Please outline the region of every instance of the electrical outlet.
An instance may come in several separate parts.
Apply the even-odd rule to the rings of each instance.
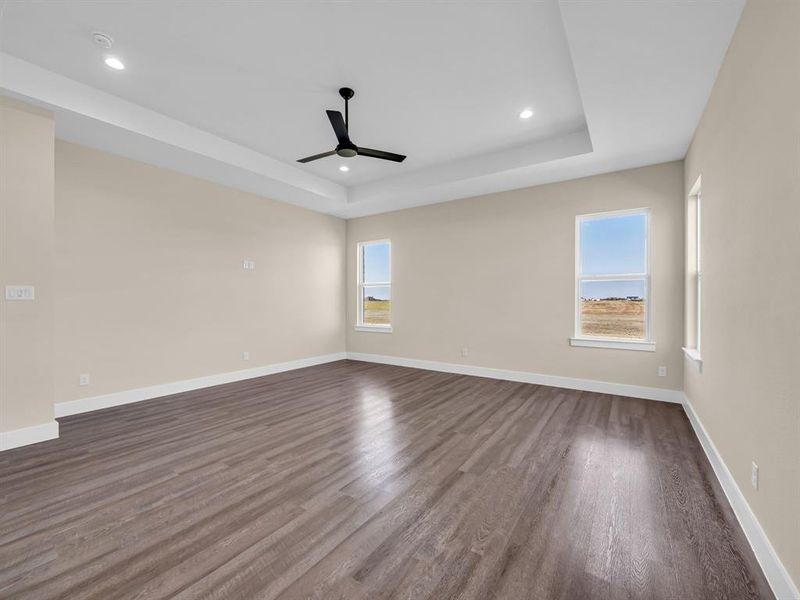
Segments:
[[[751,484],[754,490],[759,490],[759,467],[755,462],[751,462]]]
[[[242,359],[246,361],[249,361],[250,359],[250,354],[248,351],[244,351],[242,354]]]
[[[243,260],[243,269],[246,270],[254,270],[255,268],[255,261],[247,259]]]
[[[461,356],[463,357],[467,357],[469,353],[469,348],[466,346],[465,346],[461,348]]]
[[[88,373],[84,373],[79,375],[79,385],[82,386],[86,386],[90,384],[90,376]]]
[[[666,377],[667,375],[667,367],[665,366],[659,366],[658,369],[658,376],[661,377]]]

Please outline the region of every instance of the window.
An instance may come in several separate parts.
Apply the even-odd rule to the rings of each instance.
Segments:
[[[358,259],[358,300],[356,330],[374,331],[391,332],[391,244],[389,240],[360,242],[357,247]]]
[[[576,220],[576,301],[575,334],[571,345],[655,351],[655,344],[651,341],[650,280],[648,239],[650,214],[648,208],[578,216]]]
[[[701,365],[701,310],[702,280],[701,257],[701,181],[699,177],[689,195],[687,207],[686,233],[687,245],[687,279],[686,346],[683,350],[689,358]]]

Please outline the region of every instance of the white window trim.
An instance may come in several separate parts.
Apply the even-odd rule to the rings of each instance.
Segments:
[[[583,337],[579,338],[570,338],[570,345],[577,347],[595,347],[613,349],[635,350],[640,351],[655,352],[656,346],[654,342],[638,341],[634,341],[625,339],[609,338],[594,338]]]
[[[372,324],[374,325],[356,325],[354,328],[355,331],[363,332],[380,333],[392,333],[392,326],[390,325]]]
[[[690,359],[697,364],[698,367],[702,367],[702,358],[700,354],[696,349],[684,347],[682,349],[686,357]]]
[[[694,200],[695,214],[695,244],[694,248],[695,252],[694,260],[695,294],[695,317],[694,346],[682,348],[685,356],[694,362],[702,372],[701,340],[701,310],[702,288],[701,236],[702,192],[702,176],[698,176],[697,180],[692,187],[689,194],[689,199]]]
[[[646,207],[577,215],[575,221],[575,281],[574,300],[575,304],[574,323],[574,336],[569,339],[570,346],[632,350],[654,352],[656,348],[656,344],[652,337],[652,308],[653,304],[652,291],[650,250],[651,242],[651,209]],[[581,335],[580,330],[580,285],[582,281],[622,281],[625,280],[644,280],[646,309],[645,332],[645,338],[634,340],[625,338],[593,337]],[[581,223],[585,220],[603,218],[610,218],[638,214],[644,214],[646,219],[645,244],[645,273],[636,273],[616,275],[601,275],[581,276],[581,254]]]
[[[366,284],[362,281],[363,273],[363,250],[365,246],[388,243],[389,247],[389,273],[391,279],[392,267],[392,251],[391,240],[387,238],[383,239],[366,241],[357,243],[357,295],[356,300],[357,304],[356,311],[357,317],[354,329],[359,332],[388,333],[392,332],[392,324],[368,324],[363,322],[363,301],[364,289],[370,287],[389,287],[391,297],[392,281],[384,282],[373,282]]]

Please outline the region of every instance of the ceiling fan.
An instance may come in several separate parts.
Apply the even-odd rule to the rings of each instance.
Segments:
[[[345,101],[345,117],[338,111],[327,110],[326,112],[338,141],[338,145],[333,150],[300,159],[296,162],[305,163],[331,156],[335,154],[342,157],[349,158],[356,156],[365,156],[397,162],[402,162],[406,156],[384,151],[357,146],[349,139],[349,118],[348,103],[355,93],[351,88],[344,87],[338,90],[340,95]]]

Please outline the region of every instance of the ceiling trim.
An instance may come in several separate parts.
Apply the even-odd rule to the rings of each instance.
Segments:
[[[577,131],[512,149],[485,154],[355,186],[349,189],[347,217],[359,216],[420,205],[446,201],[477,194],[479,190],[502,191],[519,187],[518,182],[533,174],[533,170],[536,166],[561,159],[591,153],[593,148],[588,129],[584,127]],[[505,187],[500,179],[509,183],[511,187]]]
[[[13,96],[49,110],[56,116],[56,133],[59,138],[195,176],[299,206],[345,218],[453,199],[470,195],[469,190],[482,190],[490,180],[492,191],[498,191],[496,175],[509,176],[508,181],[518,182],[534,165],[591,152],[592,146],[587,128],[511,149],[475,156],[348,188],[182,122],[68,78],[0,51],[0,89]]]
[[[0,88],[31,101],[56,113],[57,129],[65,121],[65,130],[56,132],[61,138],[82,143],[85,138],[115,140],[131,144],[133,153],[139,155],[144,148],[154,153],[146,154],[149,163],[173,168],[186,162],[166,155],[172,152],[192,154],[210,161],[219,162],[234,169],[223,183],[237,187],[253,188],[253,182],[238,184],[230,176],[236,171],[267,179],[262,186],[276,199],[290,203],[307,205],[307,200],[318,200],[308,208],[334,213],[347,202],[347,192],[345,187],[298,168],[136,104],[70,79],[0,51]],[[109,143],[103,149],[128,156],[124,145]],[[132,140],[121,131],[146,139]],[[206,169],[191,169],[199,174],[206,173]],[[93,129],[103,135],[89,135]],[[301,192],[299,202],[296,192]],[[81,127],[74,126],[80,121]]]

